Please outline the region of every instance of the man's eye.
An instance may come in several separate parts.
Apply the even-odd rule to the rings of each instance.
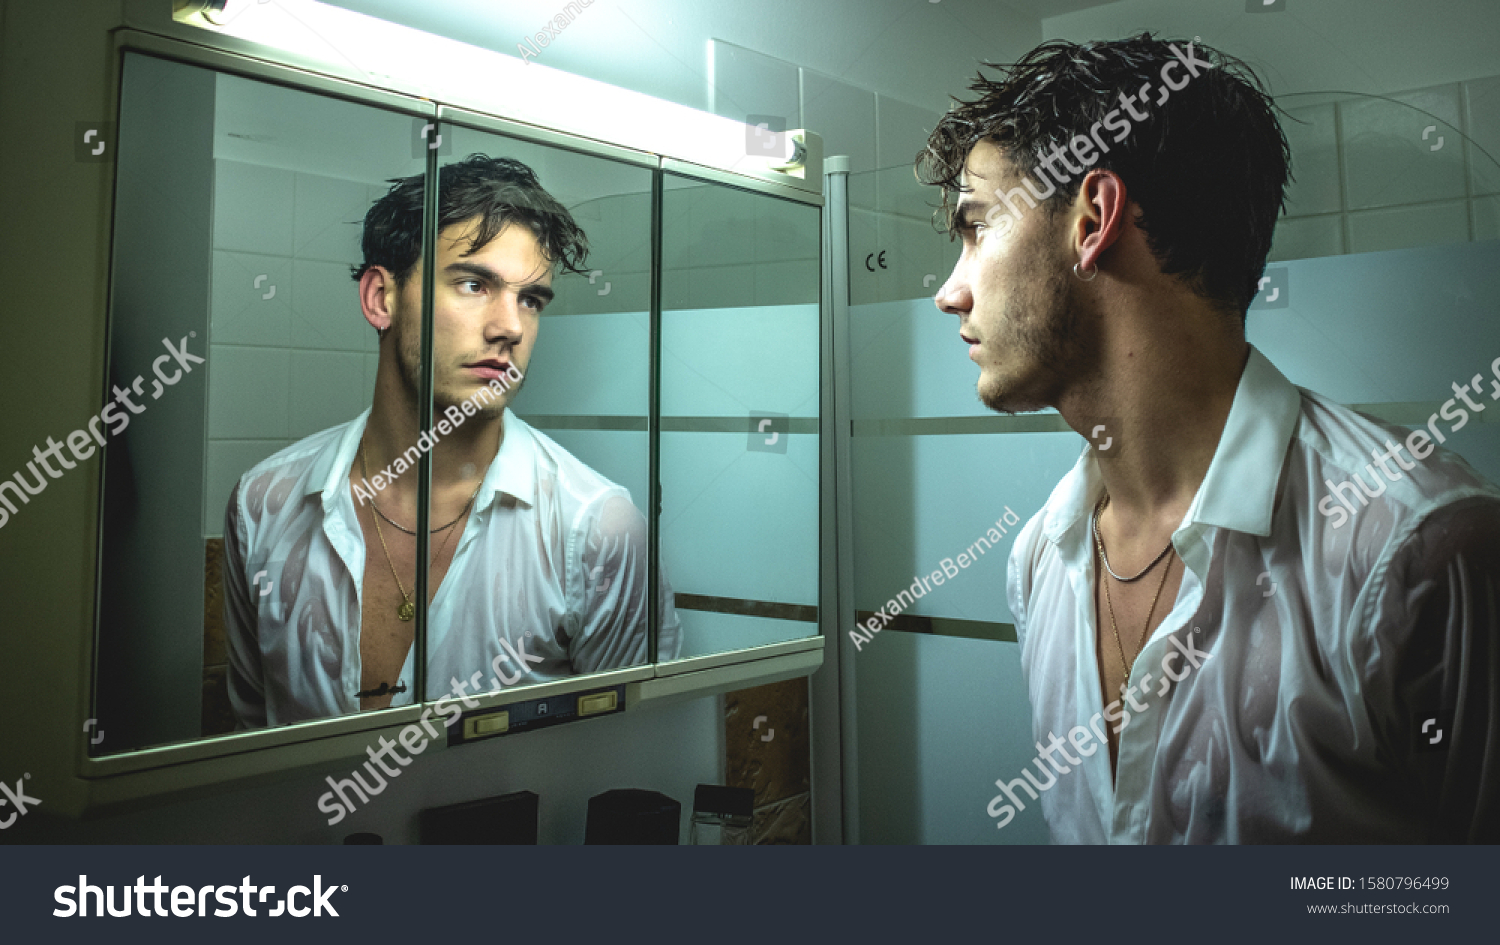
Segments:
[[[536,296],[523,296],[522,301],[530,305],[534,311],[540,312],[546,307],[546,301]]]
[[[483,283],[477,280],[464,280],[459,283],[458,284],[461,290],[465,287],[471,286],[475,287],[475,292],[479,291],[483,289]]]

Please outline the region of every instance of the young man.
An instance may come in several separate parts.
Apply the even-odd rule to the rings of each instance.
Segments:
[[[421,437],[416,410],[420,365],[422,176],[400,180],[366,215],[363,237],[364,264],[355,269],[363,315],[381,338],[373,406],[364,415],[282,450],[244,474],[230,498],[225,525],[225,613],[230,659],[229,690],[240,728],[271,726],[412,702],[418,457],[430,448],[432,467],[427,693],[482,691],[647,662],[647,524],[624,490],[592,470],[508,410],[530,361],[557,266],[579,272],[587,252],[587,240],[570,215],[519,161],[475,156],[441,169],[433,313],[434,436]],[[659,659],[677,656],[679,624],[663,579]]]
[[[949,222],[962,238],[961,258],[937,297],[979,366],[978,397],[993,410],[1010,413],[1052,407],[1093,443],[1017,537],[1009,565],[1009,591],[1034,718],[1040,775],[998,783],[992,816],[1039,801],[1057,842],[1435,842],[1500,840],[1500,492],[1428,437],[1375,421],[1290,384],[1244,337],[1245,312],[1258,287],[1288,175],[1289,151],[1266,93],[1244,65],[1195,44],[1157,42],[1148,34],[1115,43],[1044,43],[943,118],[918,161],[920,179],[959,196]]]

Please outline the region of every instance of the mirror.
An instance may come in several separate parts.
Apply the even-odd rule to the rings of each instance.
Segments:
[[[420,118],[132,53],[125,56],[122,83],[105,424],[112,424],[104,467],[95,713],[99,737],[92,752],[105,754],[252,727],[288,724],[352,711],[359,688],[351,632],[359,598],[347,567],[326,567],[353,553],[340,523],[331,493],[322,531],[305,526],[322,515],[319,452],[368,405],[378,366],[377,332],[363,317],[351,267],[360,261],[360,222],[391,179],[421,175]],[[226,542],[225,523],[233,495],[240,542]],[[393,704],[411,701],[411,685]]]
[[[513,376],[503,417],[476,416],[464,429],[494,430],[500,451],[485,441],[476,461],[495,455],[458,545],[459,563],[445,577],[432,613],[429,699],[461,685],[482,692],[649,663],[649,610],[659,605],[662,652],[675,654],[680,638],[667,580],[654,601],[649,593],[650,533],[644,509],[649,473],[647,426],[650,377],[651,169],[444,122],[439,150],[445,208],[451,175],[455,175],[455,202],[463,207],[465,180],[497,173],[516,177],[505,196],[519,225],[507,225],[481,250],[449,239],[464,228],[440,219],[434,342],[438,399],[447,410],[490,377],[466,378],[464,365],[496,357]],[[438,464],[433,495],[456,471],[463,484],[432,519],[445,525],[471,489],[455,463]],[[451,385],[442,375],[457,370]]]
[[[817,635],[819,564],[819,389],[820,211],[815,207],[668,173],[664,183],[661,360],[660,524],[662,565],[672,578],[682,631],[681,657],[689,658]]]
[[[670,177],[663,193],[660,482],[651,481],[653,158],[595,154],[514,138],[480,115],[440,122],[393,95],[388,109],[128,52],[123,73],[110,330],[108,436],[104,471],[94,755],[311,721],[817,635],[819,211],[814,207],[721,185]],[[422,348],[423,198],[432,151],[441,183],[434,241],[431,359]],[[424,434],[417,407],[430,383],[433,425]],[[419,484],[422,458],[431,461],[431,487]]]

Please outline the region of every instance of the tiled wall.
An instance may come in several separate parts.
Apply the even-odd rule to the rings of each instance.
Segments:
[[[959,247],[934,231],[931,215],[940,197],[936,189],[917,184],[912,164],[942,113],[882,95],[795,64],[716,40],[714,44],[714,112],[743,122],[752,115],[777,117],[785,128],[808,128],[823,137],[825,155],[844,155],[850,158],[850,293],[853,304],[933,296],[956,262]]]
[[[1335,101],[1304,94],[1280,100],[1292,118],[1282,120],[1292,150],[1295,181],[1289,191],[1286,214],[1277,227],[1271,262],[1500,238],[1500,76],[1398,93],[1387,97],[1347,96]]]
[[[349,266],[360,259],[359,238],[364,213],[388,186],[383,183],[347,180],[220,159],[216,160],[209,358],[209,412],[204,520],[204,537],[221,535],[226,502],[235,481],[254,464],[306,436],[352,419],[369,405],[377,362],[377,334],[363,319]]]

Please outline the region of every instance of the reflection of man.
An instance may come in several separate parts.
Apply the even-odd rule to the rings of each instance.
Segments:
[[[586,239],[569,214],[520,162],[476,156],[441,169],[434,303],[433,384],[435,443],[419,436],[416,407],[420,361],[422,177],[400,180],[367,214],[363,236],[364,264],[355,270],[363,313],[381,338],[373,408],[351,422],[309,437],[260,463],[242,477],[229,500],[225,528],[225,613],[229,642],[231,700],[240,726],[250,729],[412,702],[418,456],[430,447],[432,460],[428,692],[481,691],[647,662],[647,525],[627,494],[518,418],[507,407],[531,358],[556,266],[578,273],[588,250]],[[678,622],[663,581],[660,659],[674,658],[678,648]]]
[[[952,226],[962,237],[961,257],[936,302],[954,315],[979,371],[978,396],[1002,413],[1054,407],[1093,443],[1015,540],[1009,588],[1040,753],[1021,777],[1001,781],[988,813],[1005,821],[1038,802],[1058,842],[1500,841],[1500,492],[1425,434],[1407,434],[1291,385],[1244,337],[1244,317],[1264,267],[1287,176],[1288,150],[1268,98],[1238,62],[1143,37],[1105,44],[1046,43],[940,121],[920,162],[923,180],[960,193]],[[1330,489],[1350,508],[1348,523],[1328,513]],[[1171,95],[1148,93],[1161,76]]]

